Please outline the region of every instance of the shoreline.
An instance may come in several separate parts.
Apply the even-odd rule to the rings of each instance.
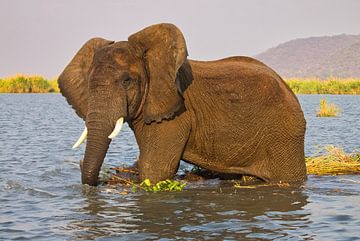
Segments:
[[[284,79],[285,82],[294,93],[298,95],[303,94],[320,95],[324,94],[333,95],[360,95],[360,77],[358,78],[329,78],[324,80],[313,78],[290,78]],[[27,75],[17,74],[17,75],[0,79],[0,94],[22,93],[20,94],[29,93],[37,94],[42,93],[60,93],[57,81],[57,78],[51,79],[47,79],[39,75]]]

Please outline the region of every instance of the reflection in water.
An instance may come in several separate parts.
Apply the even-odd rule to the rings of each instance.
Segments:
[[[192,189],[177,193],[156,193],[134,194],[124,196],[108,197],[115,194],[100,193],[99,189],[87,188],[83,189],[84,206],[75,210],[81,218],[68,224],[67,230],[73,230],[74,239],[94,239],[98,237],[112,237],[137,239],[180,238],[185,239],[218,237],[222,239],[257,238],[264,239],[300,237],[306,239],[311,237],[304,231],[310,223],[309,214],[302,209],[307,203],[307,196],[301,188],[259,187],[255,189],[240,189],[226,188],[221,191]]]
[[[106,195],[106,193],[101,193],[99,189],[91,187],[83,186],[82,193],[84,200],[81,207],[74,210],[73,211],[78,214],[79,219],[75,219],[69,223],[69,224],[65,229],[70,230],[74,237],[72,238],[81,239],[92,240],[98,237],[104,237],[117,235],[123,233],[135,233],[139,232],[136,222],[141,220],[141,217],[137,219],[138,214],[137,210],[136,203],[131,196],[124,197],[113,194],[113,196]]]

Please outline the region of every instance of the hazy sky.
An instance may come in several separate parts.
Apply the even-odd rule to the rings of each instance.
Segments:
[[[360,34],[360,0],[208,0],[184,0],[180,1],[162,0],[123,0],[0,0],[0,78],[18,73],[33,74],[40,74],[50,78],[58,75],[85,41],[92,37],[98,36],[113,40],[126,40],[129,35],[147,26],[162,22],[170,22],[175,24],[183,31],[187,44],[190,58],[197,59],[214,59],[234,55],[255,55],[269,48],[292,39],[313,36],[343,34]]]

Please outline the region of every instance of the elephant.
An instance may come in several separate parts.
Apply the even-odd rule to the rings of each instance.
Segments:
[[[97,37],[87,41],[75,55],[57,79],[61,93],[75,110],[76,114],[85,121],[85,128],[75,147],[87,139],[81,174],[82,183],[94,186],[98,185],[98,176],[111,141],[120,131],[123,123],[127,122],[134,133],[140,153],[137,163],[140,180],[150,179],[152,183],[173,178],[177,171],[181,160],[205,169],[221,173],[253,176],[265,182],[300,182],[306,179],[306,170],[304,154],[304,139],[306,123],[300,104],[296,96],[277,73],[263,63],[250,57],[236,56],[210,61],[189,60],[184,34],[174,25],[169,23],[160,23],[145,28],[129,36],[127,41],[112,41]]]

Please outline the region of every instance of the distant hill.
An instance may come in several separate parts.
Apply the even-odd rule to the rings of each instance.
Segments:
[[[322,78],[333,77],[347,78],[352,77],[360,77],[360,35],[344,35],[305,38],[303,39],[297,39],[286,42],[268,50],[256,56],[255,57],[276,70],[281,76],[286,78],[295,77],[309,78],[314,77]]]

